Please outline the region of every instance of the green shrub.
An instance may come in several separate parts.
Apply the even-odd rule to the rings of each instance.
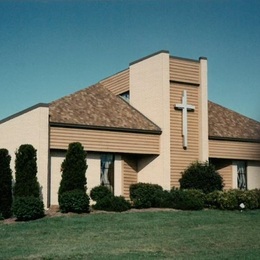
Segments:
[[[251,191],[254,192],[257,198],[258,202],[258,208],[260,208],[260,189],[255,189]]]
[[[79,190],[71,190],[73,191],[69,191],[62,193],[59,197],[59,201],[60,211],[63,213],[71,212],[80,213],[85,213],[89,212],[89,197],[86,193],[85,191]]]
[[[252,210],[253,209],[257,209],[259,205],[258,203],[258,199],[257,195],[254,191],[248,190],[233,190],[236,192],[236,196],[238,201],[238,208],[240,208],[240,204],[242,204],[243,203],[245,208],[243,209],[248,209]]]
[[[238,200],[237,198],[236,191],[232,190],[228,190],[230,191],[225,191],[220,193],[219,196],[218,201],[220,209],[233,210],[238,209]]]
[[[0,219],[3,218],[9,218],[12,214],[11,210],[12,204],[12,170],[10,169],[10,165],[11,157],[6,149],[0,149]]]
[[[86,154],[84,150],[84,148],[81,144],[81,143],[76,142],[74,143],[70,143],[66,155],[66,157],[63,162],[61,166],[62,172],[62,177],[58,193],[60,195],[64,192],[70,191],[78,189],[83,190],[81,191],[86,191],[86,178],[85,176],[87,168],[86,159]]]
[[[207,208],[218,209],[220,208],[219,199],[221,193],[222,195],[222,191],[221,191],[215,190],[217,191],[214,191],[210,193],[206,194],[205,203],[205,205]]]
[[[112,196],[112,193],[107,187],[103,186],[99,185],[101,186],[97,186],[91,189],[90,194],[91,199],[95,201],[98,201],[104,198],[104,197],[111,196]]]
[[[199,162],[194,162],[196,163],[192,163],[182,174],[182,176],[180,180],[179,179],[181,189],[197,189],[201,190],[206,194],[211,192],[215,190],[222,190],[224,185],[223,184],[223,180],[221,176],[215,169],[215,167],[207,162],[203,163]]]
[[[28,196],[26,197],[16,197],[14,201],[12,209],[15,217],[20,221],[24,221],[33,220],[44,217],[44,206],[42,200],[38,198],[32,196]]]
[[[122,196],[106,196],[102,198],[98,200],[97,200],[96,204],[93,207],[94,209],[99,210],[109,211],[122,212],[130,209],[131,208],[131,204]]]
[[[163,208],[173,208],[173,198],[171,192],[165,190],[162,192],[158,192],[160,193],[158,197],[158,207]]]
[[[199,190],[189,189],[185,190],[181,189],[177,189],[173,188],[171,191],[173,202],[173,208],[177,209],[186,210],[201,210],[204,208],[205,196],[203,192]]]
[[[130,198],[132,201],[135,208],[145,208],[156,207],[160,207],[162,199],[163,195],[164,196],[162,187],[156,184],[142,183],[138,183],[136,184],[132,184],[130,187]]]
[[[40,196],[40,189],[39,182],[38,184],[36,173],[37,175],[37,161],[36,150],[32,145],[28,144],[23,144],[25,145],[21,145],[16,153],[15,168],[15,174],[14,197],[18,197],[33,196],[37,198],[41,197]]]

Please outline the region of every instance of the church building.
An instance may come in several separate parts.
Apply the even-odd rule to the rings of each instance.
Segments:
[[[61,164],[65,157],[68,145],[73,142],[81,142],[87,154],[87,192],[97,185],[103,184],[109,187],[115,195],[122,195],[129,199],[129,187],[132,183],[143,182],[160,184],[165,190],[170,190],[173,186],[178,187],[181,174],[192,162],[199,161],[212,163],[223,177],[225,185],[224,189],[238,188],[243,189],[249,189],[260,188],[260,123],[222,106],[208,101],[207,58],[201,58],[197,60],[187,59],[171,56],[168,51],[161,51],[129,64],[128,68],[102,80],[96,84],[47,104],[38,104],[0,121],[0,148],[7,148],[12,158],[11,166],[14,171],[15,152],[21,144],[32,144],[37,150],[38,179],[40,184],[44,201],[46,207],[58,204],[58,190],[61,177]]]

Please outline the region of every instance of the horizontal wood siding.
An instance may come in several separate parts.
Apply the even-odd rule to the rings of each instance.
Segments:
[[[170,88],[170,105],[171,109],[170,116],[170,138],[171,160],[171,187],[176,186],[174,187],[179,187],[179,180],[181,176],[181,172],[185,170],[189,164],[199,159],[199,108],[198,104],[199,96],[198,98],[199,93],[198,88],[193,86],[181,84],[171,83]],[[187,100],[188,104],[195,106],[195,111],[188,112],[188,147],[186,150],[183,148],[182,127],[182,111],[174,108],[177,103],[181,103],[182,98],[183,90],[187,90]]]
[[[231,141],[217,140],[209,140],[209,157],[214,158],[220,158],[244,160],[260,160],[260,143],[244,142]]]
[[[69,128],[57,127],[51,127],[50,132],[50,149],[67,149],[70,142],[81,142],[84,147],[87,151],[109,152],[122,153],[147,154],[159,154],[160,135],[147,134],[137,133],[133,133],[110,131],[95,130],[83,129]]]
[[[123,93],[127,91],[129,91],[129,69],[127,69],[117,74],[105,79],[101,81],[100,82],[100,83],[116,95],[118,95]]]
[[[195,61],[185,60],[172,57],[170,59],[170,80],[179,82],[196,84],[200,84],[200,63]]]
[[[232,189],[232,160],[218,159],[214,160],[213,158],[211,161],[210,159],[210,163],[212,163],[215,167],[217,171],[223,177],[224,187],[225,190]]]
[[[123,195],[126,199],[130,199],[130,194],[129,189],[131,184],[133,184],[137,183],[137,161],[135,157],[128,156],[124,156],[123,159]]]

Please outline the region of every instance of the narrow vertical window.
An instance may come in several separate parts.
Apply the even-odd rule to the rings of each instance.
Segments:
[[[247,188],[247,180],[246,167],[246,163],[243,161],[238,161],[237,164],[237,188],[241,190],[246,190]]]
[[[114,190],[114,155],[112,154],[102,154],[101,157],[101,172],[100,179],[101,185],[106,186],[113,194]]]

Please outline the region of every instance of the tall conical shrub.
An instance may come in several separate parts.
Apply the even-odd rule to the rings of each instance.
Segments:
[[[86,191],[86,179],[85,174],[87,169],[86,160],[86,154],[83,147],[80,142],[76,142],[74,143],[69,144],[68,150],[65,158],[61,166],[62,170],[62,178],[60,184],[59,191],[59,195],[60,195],[65,192],[75,190],[75,189],[80,190]]]
[[[23,144],[25,145],[21,145],[16,153],[15,168],[15,180],[14,193],[14,197],[22,197],[31,196],[38,197],[40,196],[40,192],[39,183],[38,184],[36,173],[37,175],[37,161],[36,150],[32,145],[28,144]]]
[[[10,169],[10,165],[11,157],[7,149],[0,149],[0,216],[1,214],[4,218],[8,218],[12,215],[11,211],[12,203],[12,170]]]
[[[80,213],[85,212],[89,212],[89,198],[86,192],[86,178],[85,176],[87,168],[86,161],[86,154],[84,151],[84,147],[79,142],[69,144],[68,150],[65,158],[61,166],[62,168],[62,178],[60,183],[59,192],[59,204],[61,212],[75,212]]]
[[[42,200],[40,197],[40,189],[36,174],[37,174],[37,159],[36,150],[33,146],[29,144],[24,144],[26,145],[21,145],[16,153],[15,168],[16,172],[14,173],[16,178],[14,188],[14,202],[12,207],[14,215],[17,217],[17,220],[31,220],[43,217],[44,215],[44,205]]]

